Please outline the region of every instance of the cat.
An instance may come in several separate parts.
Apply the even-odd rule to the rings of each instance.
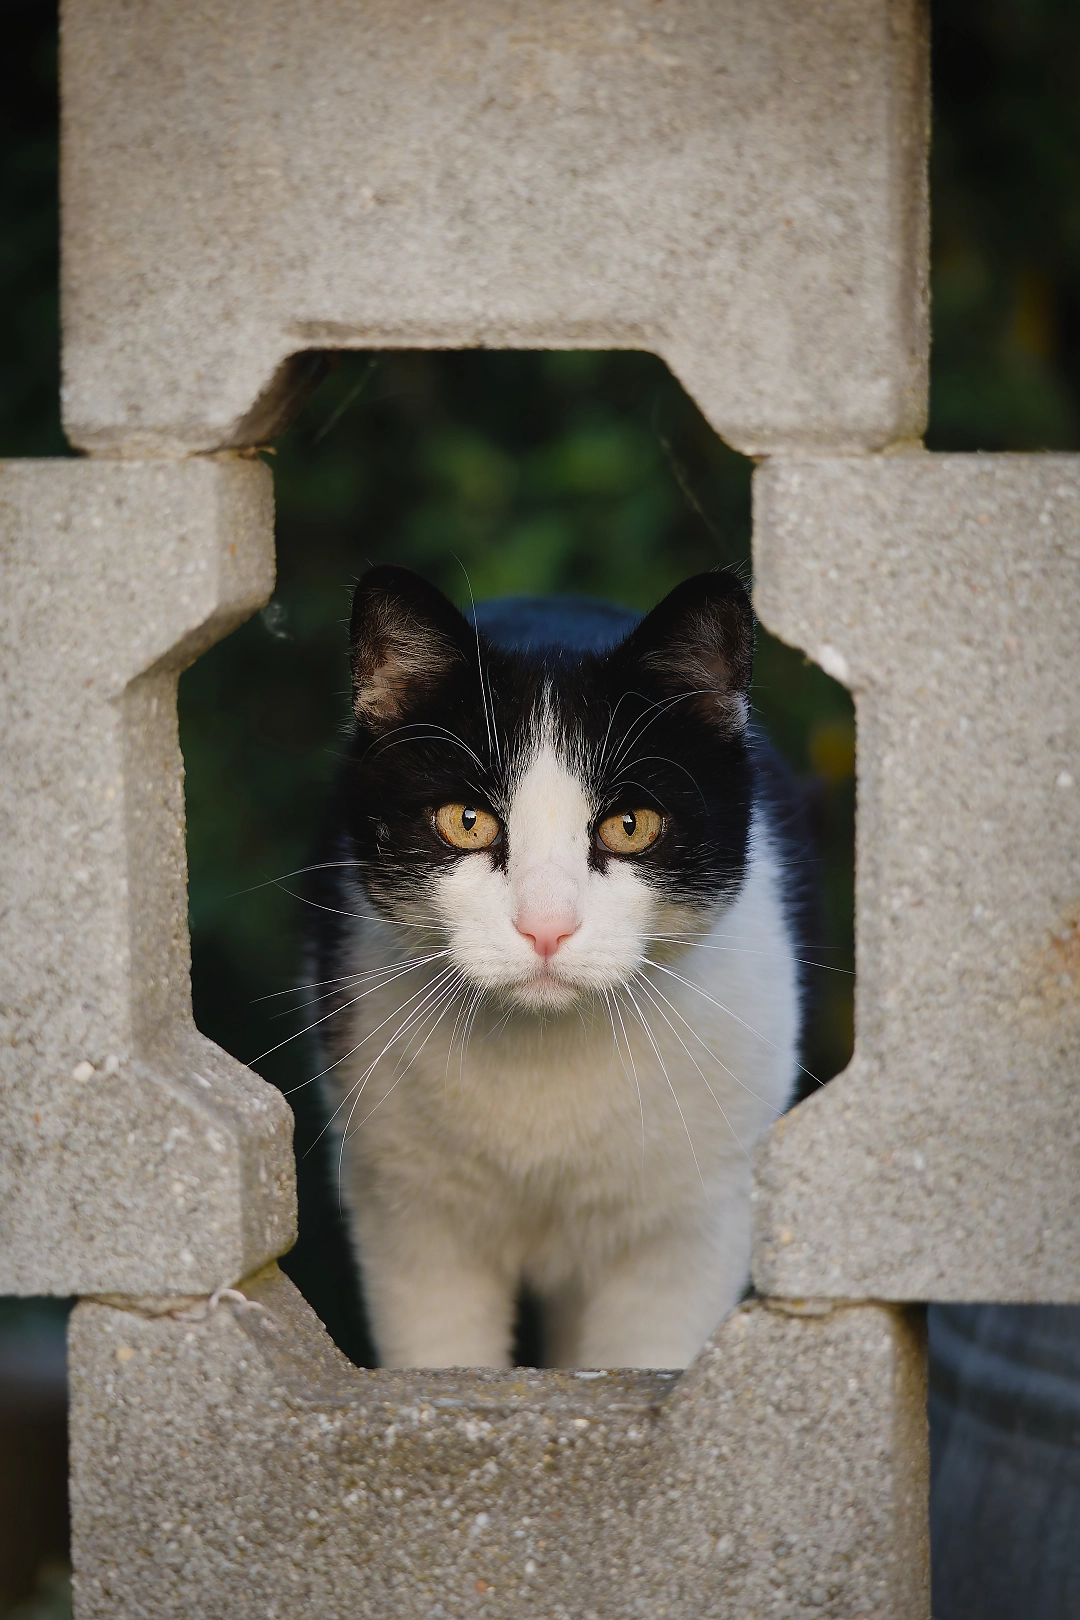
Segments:
[[[508,1366],[521,1286],[541,1300],[547,1363],[588,1367],[685,1367],[748,1286],[752,1149],[764,1128],[788,1107],[796,1087],[804,1012],[802,915],[806,851],[786,774],[749,718],[755,620],[743,584],[727,571],[689,578],[643,618],[610,604],[555,598],[482,603],[469,618],[412,571],[380,565],[360,578],[350,619],[354,732],[341,766],[313,888],[313,1008],[340,1178],[379,1359],[387,1366]]]

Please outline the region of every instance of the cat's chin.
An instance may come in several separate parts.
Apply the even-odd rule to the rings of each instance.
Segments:
[[[541,970],[525,979],[502,987],[502,997],[512,1005],[524,1011],[536,1013],[556,1013],[569,1010],[576,1006],[587,993],[586,988],[558,978],[548,970]]]

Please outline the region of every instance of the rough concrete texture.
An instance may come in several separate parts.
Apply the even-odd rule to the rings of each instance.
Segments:
[[[273,585],[270,475],[261,464],[230,457],[177,464],[29,461],[0,464],[0,1068],[0,1293],[153,1293],[210,1290],[289,1248],[294,1232],[291,1114],[279,1094],[196,1033],[191,1019],[181,761],[177,737],[176,686],[179,670],[266,599]]]
[[[921,0],[634,0],[592,8],[558,0],[374,0],[344,7],[339,0],[186,0],[66,0],[63,32],[65,423],[75,444],[124,454],[206,449],[268,437],[293,382],[285,360],[303,349],[380,346],[642,347],[662,354],[730,444],[757,453],[785,446],[871,447],[920,434],[925,402],[925,23]]]
[[[316,1615],[322,1620],[447,1620],[460,1616],[592,1620],[784,1617],[924,1620],[928,1612],[925,1518],[927,1455],[922,1337],[917,1319],[882,1306],[842,1307],[799,1318],[755,1304],[735,1312],[682,1380],[664,1373],[358,1372],[339,1355],[291,1284],[272,1268],[245,1288],[262,1310],[225,1301],[207,1315],[205,1302],[156,1317],[89,1301],[78,1306],[71,1324],[74,1554],[78,1620],[107,1615],[158,1620],[209,1613],[237,1620]]]
[[[1080,652],[1080,456],[946,456],[912,453],[883,458],[818,459],[769,464],[755,478],[756,604],[768,628],[805,650],[856,694],[858,732],[856,1055],[848,1071],[771,1130],[758,1161],[756,1280],[765,1293],[923,1300],[1080,1301],[1080,1227],[1075,1218],[1080,1139]]]

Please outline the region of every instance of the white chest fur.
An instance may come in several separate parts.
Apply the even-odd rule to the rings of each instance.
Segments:
[[[358,975],[343,1045],[349,1053],[326,1078],[340,1141],[340,1182],[353,1222],[376,1338],[384,1362],[401,1365],[506,1365],[516,1289],[523,1278],[543,1296],[549,1310],[551,1359],[563,1365],[684,1366],[745,1286],[749,1253],[749,1159],[761,1131],[787,1106],[797,1077],[798,972],[781,899],[781,879],[766,825],[756,817],[745,881],[736,899],[721,912],[659,929],[655,916],[616,990],[602,991],[609,957],[625,955],[628,933],[619,908],[585,910],[591,933],[579,942],[584,976],[587,952],[605,964],[594,997],[544,1014],[484,996],[463,979],[449,933],[369,920],[357,931],[349,967]],[[483,899],[465,915],[479,949],[483,930]],[[406,969],[409,952],[432,958]]]

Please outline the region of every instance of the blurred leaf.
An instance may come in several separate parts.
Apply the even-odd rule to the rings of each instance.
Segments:
[[[852,720],[845,718],[823,721],[814,727],[809,742],[809,757],[814,768],[831,786],[852,776],[855,768],[855,729]]]
[[[66,1563],[51,1561],[42,1566],[38,1573],[35,1594],[6,1611],[3,1620],[72,1620],[73,1606],[70,1568]]]

